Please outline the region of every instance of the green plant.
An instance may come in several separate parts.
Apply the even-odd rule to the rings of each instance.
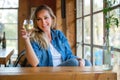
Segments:
[[[111,9],[112,11],[112,7],[116,2],[116,0],[104,0],[105,5],[106,4],[103,10],[103,12],[105,16],[105,22],[106,20],[105,28],[109,30],[110,27],[113,26],[117,26],[118,27],[119,22],[118,18],[117,18],[112,14],[110,14]]]
[[[105,27],[106,31],[105,34],[106,32],[105,37],[106,46],[110,46],[109,43],[109,30],[110,28],[115,26],[118,27],[119,25],[119,19],[114,16],[114,14],[111,14],[110,11],[111,11],[113,6],[116,2],[116,0],[104,0],[105,7],[103,9],[103,13],[105,17]],[[108,51],[110,51],[109,49]]]

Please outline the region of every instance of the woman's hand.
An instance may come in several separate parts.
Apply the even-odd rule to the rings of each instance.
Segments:
[[[80,67],[84,67],[85,65],[85,61],[86,60],[82,59],[78,62],[80,63]]]
[[[85,66],[85,60],[80,58],[77,58],[77,60],[78,60],[80,65],[78,66],[83,67]]]
[[[28,39],[30,35],[30,33],[29,33],[25,30],[26,29],[22,27],[21,30],[21,35],[24,40]]]

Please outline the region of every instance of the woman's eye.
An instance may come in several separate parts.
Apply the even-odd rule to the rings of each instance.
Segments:
[[[37,19],[38,22],[40,19]]]
[[[45,17],[45,19],[48,19],[48,17]]]

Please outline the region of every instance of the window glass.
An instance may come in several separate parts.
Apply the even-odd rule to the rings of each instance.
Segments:
[[[4,29],[2,30],[6,32],[6,39],[18,39],[18,33],[16,32],[18,32],[17,28],[17,24],[4,24]]]
[[[77,56],[81,58],[82,58],[82,45],[80,44],[78,44],[76,48],[77,48],[77,52],[76,50],[77,53]]]
[[[91,61],[91,50],[89,49],[92,49],[88,46],[84,46],[84,58],[90,61]]]
[[[94,65],[99,66],[101,66],[103,63],[103,50],[98,48],[93,48],[94,60]]]
[[[84,15],[89,14],[90,14],[90,0],[84,0]]]
[[[6,39],[7,45],[6,43],[7,46],[5,47],[16,49],[14,50],[18,50],[18,9],[19,3],[18,5],[19,1],[18,3],[19,0],[0,0],[0,35],[3,34],[4,31],[6,34]]]
[[[93,10],[94,12],[100,10],[104,9],[103,8],[103,0],[93,0]]]
[[[82,19],[78,19],[77,22],[77,30],[76,28],[77,34],[77,41],[80,41],[81,43],[82,39]]]
[[[18,17],[17,18],[18,13],[16,9],[0,9],[0,22],[3,23],[17,23]]]
[[[81,43],[79,47],[81,48],[77,48],[77,55],[81,55],[81,53],[82,52],[79,52],[80,49],[83,53],[82,54],[84,54],[84,58],[88,59],[89,61],[91,58],[91,53],[92,55],[93,54],[94,58],[93,56],[93,64],[98,65],[100,65],[96,62],[98,61],[100,57],[98,57],[99,53],[101,57],[102,51],[102,49],[98,49],[102,47],[100,46],[103,46],[104,38],[105,35],[104,34],[105,27],[103,26],[105,25],[104,20],[103,12],[102,9],[103,11],[103,6],[106,5],[102,2],[105,0],[77,0],[77,11],[78,9],[76,16],[77,16],[76,20],[77,24],[76,23],[77,28],[76,29],[77,33],[75,34],[77,34],[76,38],[77,42],[81,42],[83,39],[83,44]],[[119,59],[119,65],[120,63],[120,55],[116,55],[119,53],[120,47],[120,24],[119,22],[119,27],[117,28],[116,26],[112,25],[110,29],[109,35],[110,43],[111,46],[115,47],[116,52],[114,52],[115,55],[114,56],[117,63],[118,60],[116,59]],[[115,7],[112,7],[112,12],[111,10],[110,14],[114,14],[116,18],[118,18],[120,23],[120,9],[119,4],[120,6],[120,0],[115,0],[117,2],[113,5]],[[92,6],[91,3],[93,4],[93,14],[90,14],[92,9],[91,6]],[[93,44],[91,44],[91,39],[93,36]],[[93,47],[92,50],[93,48],[93,53],[92,53],[91,52],[91,47]],[[83,18],[84,19],[83,22],[83,26],[82,23],[81,24]],[[91,22],[93,22],[93,26],[91,26]],[[80,29],[81,26],[84,29]],[[92,31],[94,32],[91,32],[91,30],[92,28],[93,29]],[[84,48],[84,51],[81,50],[83,48]],[[91,16],[93,17],[91,20]],[[113,0],[111,0],[111,1],[115,1]],[[81,35],[82,37],[82,38],[80,37]],[[90,34],[93,33],[92,35]],[[83,2],[83,6],[82,4]],[[83,12],[83,16],[82,14]],[[99,47],[96,47],[97,46]],[[101,62],[102,64],[102,61]]]
[[[112,46],[114,43],[114,47],[119,48],[120,50],[120,24],[119,22],[119,27],[117,28],[116,26],[112,25],[110,29],[110,42]],[[111,11],[111,15],[112,14],[116,15],[114,17],[118,18],[120,22],[120,9],[118,8],[119,9],[115,9]]]
[[[90,37],[91,33],[91,29],[90,24],[91,26],[90,21],[90,16],[86,17],[84,19],[84,41],[85,43],[89,43],[90,45],[91,38]]]
[[[18,0],[0,0],[0,8],[18,8],[19,4],[18,6]]]
[[[115,6],[119,4],[120,4],[120,0],[115,0],[115,3],[113,6]],[[113,0],[113,1],[114,1],[114,0]]]
[[[118,52],[114,51],[113,54],[114,52],[113,59],[114,64],[116,64],[120,65],[120,52]]]
[[[6,46],[10,48],[12,48],[16,50],[18,50],[18,41],[16,40],[9,40],[11,39],[7,40],[7,45]]]
[[[99,13],[94,15],[93,16],[93,44],[99,45],[103,45],[103,31],[104,33],[103,28],[103,13]]]
[[[77,3],[77,18],[78,18],[82,16],[82,0],[77,0],[76,5]]]
[[[77,24],[76,32],[77,30],[77,46],[76,44],[77,48],[76,46],[77,50],[77,56],[82,57],[82,45],[81,47],[82,41],[82,19],[78,19],[77,22],[76,26]]]

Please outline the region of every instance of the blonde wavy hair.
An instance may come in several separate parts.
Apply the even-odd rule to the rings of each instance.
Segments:
[[[37,13],[42,10],[47,10],[53,21],[52,22],[51,29],[56,29],[56,17],[53,12],[51,8],[49,6],[45,5],[41,5],[37,7],[34,13],[33,18],[34,24],[34,28],[35,28],[31,34],[31,38],[30,36],[31,41],[34,41],[38,43],[42,48],[47,49],[49,45],[48,37],[46,35],[40,28],[38,28],[36,21],[37,17]]]

